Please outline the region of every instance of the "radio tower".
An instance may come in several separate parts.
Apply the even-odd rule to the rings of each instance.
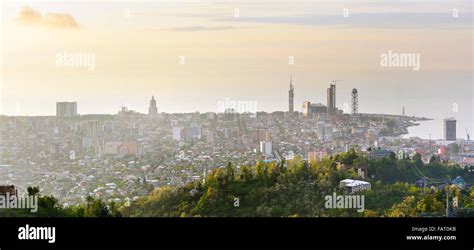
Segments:
[[[352,91],[352,115],[357,115],[358,113],[358,92],[356,88],[353,88]]]
[[[290,74],[290,81],[289,98],[289,112],[291,115],[294,111],[294,87],[292,83],[292,77]]]

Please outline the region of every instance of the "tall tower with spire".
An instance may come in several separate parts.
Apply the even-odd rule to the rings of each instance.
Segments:
[[[289,97],[289,112],[292,113],[294,112],[294,87],[292,83],[292,77],[290,74],[290,80]]]
[[[155,116],[159,113],[158,112],[156,101],[154,98],[154,96],[152,96],[152,99],[150,101],[149,110],[148,112],[149,116]]]

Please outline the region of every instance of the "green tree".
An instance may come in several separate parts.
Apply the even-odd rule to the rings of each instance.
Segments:
[[[230,182],[234,180],[234,170],[231,164],[231,162],[228,162],[227,166],[226,164],[226,171],[225,175],[227,182]]]
[[[393,205],[391,209],[387,211],[386,215],[389,217],[414,217],[418,215],[416,208],[416,200],[415,196],[409,196],[404,198],[404,200],[400,203]]]
[[[241,179],[247,181],[249,181],[253,179],[253,175],[252,170],[249,166],[242,166],[241,169]]]
[[[29,196],[35,196],[40,192],[39,187],[30,187],[30,186],[27,188],[27,192]]]
[[[416,167],[420,168],[424,166],[424,163],[423,163],[421,155],[418,153],[416,153],[413,158],[413,160],[415,164]]]

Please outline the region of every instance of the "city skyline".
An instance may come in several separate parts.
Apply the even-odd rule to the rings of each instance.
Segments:
[[[140,112],[125,105],[120,105],[116,112],[106,113],[84,113],[82,114],[77,111],[77,101],[64,101],[56,102],[56,116],[65,117],[70,117],[84,115],[102,114],[111,115],[120,114],[124,109],[142,114],[146,114],[154,116],[160,113],[158,110],[158,105],[154,95],[152,95],[147,108],[148,110],[144,112]],[[336,99],[336,82],[341,80],[333,80],[330,84],[329,88],[327,88],[327,101],[328,106],[326,106],[328,116],[331,116],[337,113],[338,111],[348,115],[354,115],[353,111],[354,107],[354,89],[357,93],[357,88],[353,88],[351,92],[351,107],[347,106],[349,104],[345,103],[347,110],[340,109],[336,104],[334,107],[334,111],[330,111],[329,106],[334,105]],[[294,94],[295,87],[292,80],[292,75],[290,75],[290,86],[288,99],[289,105],[288,110],[274,110],[270,111],[256,110],[258,112],[293,112],[292,109],[294,105],[293,100],[295,95]],[[445,124],[446,120],[452,119],[456,121],[456,119],[452,117],[442,119],[442,132],[441,130],[442,137],[438,138],[431,138],[431,132],[428,137],[423,139],[442,139],[446,140],[446,135]],[[176,113],[193,113],[197,112],[202,113],[223,113],[218,106],[217,110],[185,112],[173,112]],[[293,111],[305,115],[305,103],[309,101],[304,101],[301,106],[301,110],[295,110]],[[402,106],[402,110],[400,114],[379,113],[381,114],[406,116],[405,111],[405,106]],[[252,113],[252,110],[239,111],[234,109],[234,112],[239,113]],[[466,139],[470,133],[466,127]],[[410,132],[407,136],[419,136]],[[433,120],[429,117],[423,116],[418,116],[421,117]],[[457,138],[464,138],[463,135]],[[239,102],[238,100],[234,100],[232,101]],[[358,99],[357,97],[356,106],[357,105]],[[321,102],[317,104],[321,106]],[[160,112],[164,114],[168,112]],[[48,116],[55,116],[53,115],[45,115]],[[429,120],[423,122],[430,122]],[[228,98],[225,99],[229,102]],[[72,105],[74,107],[68,107]],[[61,112],[59,109],[61,106]],[[363,112],[359,114],[364,114]],[[456,132],[454,132],[455,136]]]
[[[134,4],[90,2],[52,5],[45,2],[23,3],[3,3],[1,24],[3,33],[10,36],[2,36],[2,65],[0,115],[54,115],[55,101],[72,100],[79,102],[78,112],[115,114],[122,105],[142,113],[147,113],[146,100],[153,94],[157,100],[160,112],[174,113],[193,112],[215,112],[219,102],[227,98],[234,100],[249,100],[258,102],[258,110],[268,112],[288,109],[288,76],[292,76],[296,88],[294,100],[295,111],[301,111],[303,101],[326,103],[328,83],[335,79],[343,79],[337,86],[338,97],[334,106],[341,108],[346,104],[351,105],[351,92],[354,87],[359,91],[358,110],[363,113],[401,114],[404,106],[407,115],[422,116],[435,119],[422,126],[410,128],[414,134],[426,138],[431,134],[433,138],[442,138],[442,119],[453,116],[457,119],[460,132],[466,129],[473,133],[474,91],[472,84],[472,59],[467,56],[472,50],[472,3],[468,1],[430,1],[411,3],[388,0],[383,6],[360,0],[349,5],[336,1],[302,1],[289,8],[287,3],[253,3],[238,1],[231,4],[220,1],[217,6],[203,1],[199,4],[186,2],[166,3],[161,1]],[[412,68],[381,66],[381,54],[418,53],[420,66]],[[85,58],[82,64],[70,66],[67,58],[76,56]],[[89,11],[92,5],[95,11]]]

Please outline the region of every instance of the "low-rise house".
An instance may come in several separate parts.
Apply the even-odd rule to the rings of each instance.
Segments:
[[[350,193],[354,193],[365,190],[371,190],[371,185],[369,182],[358,180],[349,179],[345,179],[340,181],[340,187],[345,189]]]

